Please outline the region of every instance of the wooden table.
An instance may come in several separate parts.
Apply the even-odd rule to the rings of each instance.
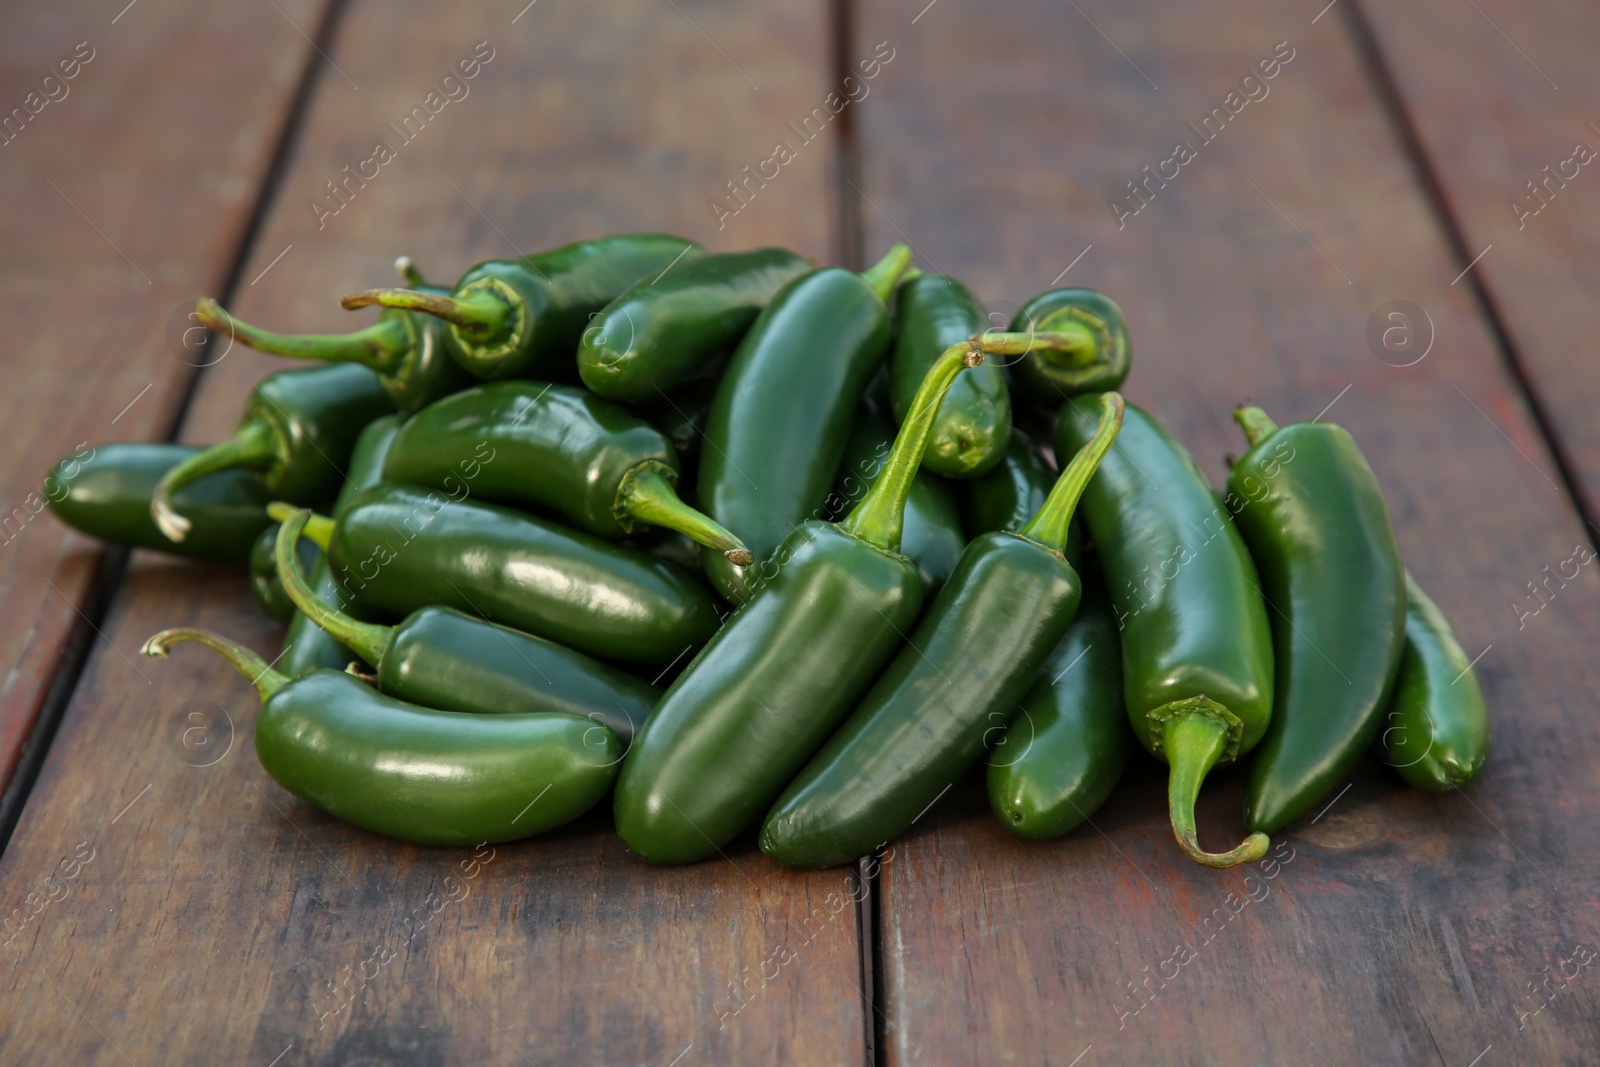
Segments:
[[[1594,66],[1600,19],[1580,0],[1188,4],[955,0],[744,5],[722,0],[471,5],[117,0],[7,6],[0,24],[0,108],[13,109],[0,151],[0,282],[6,313],[0,706],[5,957],[0,1062],[24,1064],[924,1064],[1591,1064],[1600,1059],[1600,966],[1580,963],[1600,945],[1600,579],[1551,577],[1600,531],[1600,176],[1574,145],[1600,146]],[[348,329],[337,295],[387,281],[397,253],[446,280],[474,261],[636,227],[680,232],[721,250],[781,243],[823,260],[861,266],[897,239],[914,245],[920,266],[965,277],[999,319],[1053,283],[1099,287],[1126,308],[1137,354],[1128,394],[1166,420],[1218,481],[1241,442],[1228,414],[1248,398],[1282,421],[1331,417],[1355,433],[1384,483],[1409,565],[1457,624],[1496,717],[1495,754],[1482,781],[1452,796],[1419,795],[1373,762],[1315,816],[1288,829],[1273,878],[1204,870],[1180,858],[1166,827],[1159,768],[1138,767],[1088,828],[1050,845],[1015,840],[988,815],[978,781],[957,785],[886,858],[878,875],[785,872],[744,841],[728,860],[656,871],[620,846],[602,809],[568,830],[471,858],[379,840],[322,816],[272,784],[249,751],[255,695],[215,656],[141,662],[135,650],[159,626],[209,625],[267,651],[279,641],[233,572],[101,549],[34,509],[48,465],[86,440],[219,438],[271,358],[237,349],[201,374],[170,337],[203,292],[269,328]],[[1237,829],[1239,780],[1223,773],[1202,799],[1202,835],[1221,842]],[[395,155],[370,176],[377,139]]]

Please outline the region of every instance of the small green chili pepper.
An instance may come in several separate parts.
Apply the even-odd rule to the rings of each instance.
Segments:
[[[376,373],[383,389],[396,410],[407,415],[442,397],[470,386],[476,381],[451,358],[443,342],[444,323],[433,316],[401,310],[385,310],[372,325],[350,333],[334,335],[283,335],[260,329],[235,318],[211,298],[199,300],[195,316],[215,333],[235,339],[250,347],[285,357],[362,364]],[[447,296],[446,289],[424,285],[408,257],[402,257],[396,264],[417,291]]]
[[[1096,467],[1116,438],[1124,405],[1118,393],[1102,394],[1103,412],[1094,436],[1068,465],[1042,508],[1021,531],[983,534],[966,547],[955,570],[915,630],[847,720],[784,791],[767,816],[759,836],[762,852],[791,867],[830,867],[848,863],[901,835],[983,756],[991,731],[1006,721],[1062,639],[1077,610],[1081,592],[1079,576],[1063,554],[1073,511]]]
[[[1120,308],[1109,297],[1090,289],[1054,289],[1033,297],[1014,315],[1010,328],[1013,332],[1046,331],[1066,334],[1074,340],[1069,345],[1034,350],[1012,369],[1023,393],[1045,407],[1055,407],[1063,398],[1119,388],[1128,375],[1131,364],[1131,349],[1126,321]]]
[[[265,509],[272,495],[256,473],[229,469],[197,480],[176,493],[174,500],[193,522],[189,538],[175,543],[157,528],[151,512],[151,500],[157,485],[168,472],[201,453],[199,448],[167,443],[127,443],[96,446],[61,459],[46,478],[42,495],[53,514],[77,531],[102,540],[201,560],[247,564],[255,538],[272,523]]]
[[[617,405],[580,388],[526,381],[511,381],[482,385],[441,400],[412,416],[401,429],[389,452],[382,477],[388,481],[441,489],[457,500],[472,496],[507,505],[531,505],[550,509],[590,534],[610,539],[624,538],[645,523],[680,532],[742,564],[753,558],[733,534],[679,499],[673,487],[679,472],[673,446],[659,430]]]
[[[296,678],[320,668],[342,670],[355,658],[355,654],[296,610],[289,621],[277,666],[288,676]],[[388,415],[373,421],[360,434],[352,451],[343,486],[333,506],[332,516],[339,516],[357,492],[380,481],[384,460],[401,423],[399,415]],[[339,583],[331,573],[325,552],[319,552],[311,569],[311,585],[320,598],[345,610],[352,609]]]
[[[802,257],[778,247],[743,252],[699,255],[680,264],[660,276],[642,279],[606,306],[584,334],[576,356],[583,383],[598,394],[613,400],[638,403],[656,400],[706,368],[717,357],[736,344],[781,286],[813,268]]]
[[[1175,837],[1185,853],[1205,866],[1224,867],[1260,859],[1269,843],[1265,834],[1254,833],[1227,854],[1204,853],[1198,842],[1193,808],[1204,778],[1212,767],[1249,752],[1264,736],[1272,714],[1274,666],[1271,633],[1255,568],[1237,530],[1188,452],[1153,418],[1130,403],[1120,438],[1086,488],[1081,511],[1099,553],[1121,630],[1125,698],[1130,724],[1146,749],[1169,764],[1169,808]],[[1093,396],[1071,399],[1061,407],[1054,429],[1057,455],[1073,453],[1091,437]]]
[[[301,510],[285,520],[274,537],[273,556],[286,596],[312,620],[374,667],[379,690],[404,701],[441,710],[493,714],[516,713],[563,713],[588,718],[611,729],[626,748],[659,697],[659,691],[633,676],[550,641],[484,621],[449,608],[423,607],[393,627],[363,623],[343,614],[315,594],[296,567],[293,547],[311,544],[299,537],[312,513]]]
[[[357,605],[403,615],[427,606],[450,606],[608,660],[665,665],[707,641],[720,621],[710,592],[696,576],[664,560],[517,511],[488,504],[449,500],[437,493],[386,483],[359,492],[335,524],[316,519],[308,533],[313,539],[326,538],[331,571]]]
[[[609,790],[622,755],[618,740],[604,727],[573,716],[541,714],[476,715],[423,709],[382,695],[350,675],[321,670],[293,681],[249,650],[203,630],[175,629],[156,634],[141,649],[146,656],[164,658],[174,642],[195,641],[214,649],[257,687],[263,701],[254,732],[256,752],[264,769],[286,790],[333,816],[373,832],[421,844],[452,846],[528,838],[571,821],[591,808]]]
[[[275,545],[279,530],[279,525],[270,525],[262,530],[253,546],[249,561],[249,581],[252,598],[265,614],[279,623],[287,624],[294,616],[297,609],[279,576],[275,554]],[[297,548],[302,568],[313,569],[321,556],[321,551],[311,542],[302,540]]]
[[[983,331],[989,325],[976,298],[957,280],[937,275],[919,275],[898,286],[895,307],[897,337],[890,364],[892,408],[897,419],[903,418],[930,363],[950,345]],[[953,478],[970,478],[984,473],[1000,461],[1011,431],[1011,402],[1003,368],[992,363],[961,377],[943,400],[923,465],[931,472]]]
[[[1065,835],[1089,818],[1107,799],[1124,772],[1135,745],[1125,711],[1119,632],[1102,577],[1091,567],[1083,571],[1084,591],[1078,614],[1021,703],[991,755],[987,775],[988,796],[993,813],[1008,828],[1024,838],[1049,839]]]
[[[1263,593],[1272,611],[1277,676],[1271,725],[1251,764],[1246,789],[1246,825],[1270,833],[1303,814],[1347,774],[1375,738],[1401,653],[1405,627],[1405,585],[1397,544],[1378,482],[1351,435],[1337,425],[1317,421],[1278,428],[1259,407],[1242,407],[1234,414],[1252,446],[1232,467],[1225,502],[1259,570]]]
[[[181,462],[162,477],[152,494],[150,511],[160,531],[174,542],[182,542],[192,525],[172,504],[173,494],[205,475],[236,469],[257,470],[274,499],[315,507],[332,500],[339,491],[355,440],[367,423],[394,410],[375,372],[349,363],[269,374],[254,387],[233,437]]]
[[[704,511],[742,540],[759,562],[766,559],[801,521],[818,516],[833,484],[851,424],[867,384],[887,350],[892,330],[886,300],[910,262],[910,249],[898,244],[874,267],[860,275],[838,267],[819,268],[792,280],[772,298],[741,341],[720,383],[707,422],[696,488]],[[737,604],[750,594],[753,575],[713,552],[704,553],[705,571],[720,594]]]
[[[1491,730],[1487,709],[1470,660],[1442,612],[1406,572],[1407,608],[1404,646],[1392,697],[1377,746],[1383,759],[1414,787],[1440,792],[1462,788],[1476,779],[1489,754]]]
[[[487,261],[470,268],[447,297],[408,289],[371,290],[346,296],[341,302],[346,309],[375,305],[431,314],[449,323],[444,337],[452,356],[466,370],[479,379],[495,380],[535,374],[548,377],[558,363],[570,360],[592,316],[637,282],[658,275],[681,260],[703,252],[701,246],[681,238],[656,234],[626,234],[579,242],[520,259]]]

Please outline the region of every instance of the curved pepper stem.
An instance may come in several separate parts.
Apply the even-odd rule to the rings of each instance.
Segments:
[[[874,290],[881,300],[887,303],[900,279],[912,265],[912,251],[906,244],[895,244],[880,261],[861,273],[862,279]]]
[[[274,546],[274,557],[279,577],[287,593],[298,609],[320,628],[339,641],[369,664],[378,665],[392,637],[393,628],[360,622],[340,612],[317,595],[301,572],[296,555],[296,544],[313,515],[309,510],[299,509],[281,522]]]
[[[613,512],[625,525],[635,522],[658,526],[681,533],[698,543],[722,552],[734,565],[745,566],[755,561],[753,554],[738,537],[710,517],[685,503],[678,497],[673,483],[677,473],[658,461],[647,461],[631,469],[625,474],[617,492]]]
[[[326,554],[335,524],[332,518],[308,512],[308,519],[301,535],[310,540]],[[269,517],[280,524],[286,522],[303,510],[295,505],[280,501],[272,501],[266,508]]]
[[[192,524],[172,507],[171,498],[177,491],[208,474],[231,469],[261,469],[267,467],[277,458],[278,444],[276,432],[268,424],[250,419],[239,426],[232,438],[197,453],[168,470],[159,481],[152,493],[151,514],[157,526],[168,539],[178,543],[184,540]]]
[[[1125,404],[1121,395],[1113,391],[1101,395],[1102,412],[1095,434],[1072,459],[1058,479],[1038,512],[1019,532],[1020,536],[1028,538],[1058,553],[1064,552],[1068,538],[1071,519],[1084,490],[1118,435],[1124,419]]]
[[[395,309],[426,313],[444,320],[477,337],[496,335],[505,329],[512,310],[504,298],[487,289],[479,289],[457,296],[447,296],[405,288],[383,288],[352,293],[341,298],[341,306],[349,310],[375,305]]]
[[[253,651],[208,631],[192,628],[176,628],[159,632],[147,640],[140,650],[143,655],[152,658],[166,658],[172,644],[190,641],[200,643],[221,654],[240,674],[249,679],[257,689],[264,702],[291,681],[289,677],[275,670]]]
[[[395,374],[412,345],[412,338],[405,322],[394,316],[381,318],[370,326],[350,333],[329,335],[283,335],[251,326],[228,313],[214,299],[202,298],[196,305],[196,315],[205,326],[219,334],[225,334],[257,350],[292,358],[311,359],[329,362],[349,362],[364,365],[381,374]]]
[[[1206,775],[1224,755],[1228,747],[1232,728],[1218,713],[1227,714],[1220,706],[1202,696],[1160,709],[1154,715],[1165,712],[1169,716],[1161,726],[1161,750],[1169,765],[1169,809],[1174,835],[1180,847],[1190,858],[1203,865],[1220,869],[1254,861],[1264,856],[1270,841],[1266,834],[1254,831],[1240,844],[1225,854],[1205,852],[1198,844],[1194,810],[1200,788]]]
[[[1243,430],[1249,443],[1253,447],[1277,431],[1278,427],[1261,408],[1253,406],[1241,406],[1234,411],[1234,418]]]

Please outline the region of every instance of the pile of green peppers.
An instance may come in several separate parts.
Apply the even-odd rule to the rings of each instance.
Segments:
[[[1370,749],[1420,789],[1458,790],[1482,771],[1491,735],[1484,700],[1461,643],[1404,566],[1376,478],[1350,433],[1321,420],[1278,427],[1255,406],[1235,412],[1248,446],[1218,493],[1168,428],[1119,394],[1132,360],[1126,319],[1110,298],[1083,288],[1040,293],[1000,330],[960,280],[917,272],[904,245],[859,274],[774,248],[718,254],[668,234],[622,234],[474,266],[452,286],[431,285],[403,258],[402,285],[344,296],[345,308],[381,307],[377,320],[343,335],[274,334],[201,299],[199,320],[244,345],[313,364],[268,375],[254,389],[231,437],[210,447],[125,443],[76,452],[51,471],[44,493],[61,521],[103,540],[246,569],[253,598],[287,630],[274,658],[190,626],[162,631],[143,647],[153,657],[192,641],[218,652],[260,691],[254,748],[268,774],[302,800],[368,831],[423,844],[462,845],[523,839],[572,821],[611,796],[617,833],[645,861],[674,865],[723,854],[747,833],[778,862],[802,868],[848,864],[904,834],[958,781],[983,765],[994,816],[1020,837],[1048,840],[1073,831],[1107,801],[1140,748],[1167,765],[1170,823],[1181,851],[1214,868],[1260,859],[1272,834],[1312,810]],[[1194,807],[1210,770],[1245,760],[1244,840],[1225,852],[1201,848]]]

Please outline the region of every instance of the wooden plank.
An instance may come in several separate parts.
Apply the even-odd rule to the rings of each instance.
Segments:
[[[102,4],[4,5],[0,14],[0,200],[7,208],[0,216],[0,287],[7,293],[9,382],[0,399],[8,446],[0,457],[0,591],[8,610],[0,624],[0,788],[9,781],[73,630],[81,627],[101,547],[43,514],[42,479],[57,460],[87,443],[165,437],[194,372],[165,341],[168,313],[197,287],[224,284],[292,101],[314,51],[301,32],[315,33],[325,7],[323,0],[294,0],[233,15],[206,4],[157,0],[119,11]]]
[[[1381,57],[1394,82],[1405,117],[1414,130],[1464,245],[1458,252],[1489,297],[1570,468],[1592,522],[1600,512],[1600,428],[1592,414],[1600,404],[1600,377],[1593,372],[1600,315],[1592,296],[1600,286],[1600,181],[1589,163],[1600,157],[1600,119],[1592,105],[1600,27],[1592,6],[1568,1],[1529,7],[1491,0],[1465,12],[1439,0],[1415,4],[1352,6],[1370,26]],[[1440,26],[1452,26],[1450,48],[1435,47]]]
[[[615,840],[607,804],[578,826],[536,842],[502,847],[468,879],[469,850],[414,849],[348,829],[295,800],[266,778],[249,747],[255,697],[215,659],[185,648],[164,664],[95,653],[0,870],[9,909],[82,840],[97,850],[64,900],[49,904],[17,940],[0,1013],[0,1060],[35,1063],[66,1047],[75,1061],[302,1063],[860,1063],[865,1040],[855,913],[843,874],[788,875],[743,841],[728,859],[681,870],[649,870]],[[725,249],[778,241],[818,256],[829,253],[831,143],[808,147],[719,231],[708,202],[827,92],[826,12],[799,2],[758,13],[731,3],[589,7],[539,4],[478,13],[366,2],[348,11],[280,192],[243,273],[235,311],[272,328],[337,329],[371,317],[337,310],[340,293],[390,281],[392,257],[404,251],[446,281],[475,260],[631,228],[673,229]],[[269,650],[278,639],[235,586],[209,572],[136,556],[127,588],[104,625],[109,638],[130,654],[158,626],[205,625]],[[481,41],[494,51],[475,79],[322,228],[309,203],[370,151],[382,123],[402,117]],[[205,375],[182,436],[199,442],[222,435],[255,378],[281,363],[238,349]],[[214,767],[189,766],[173,752],[191,713],[208,709],[235,741]]]
[[[1286,422],[1324,415],[1351,428],[1383,482],[1410,567],[1450,614],[1472,654],[1496,719],[1495,753],[1481,782],[1440,798],[1405,790],[1385,767],[1367,765],[1327,811],[1280,834],[1289,860],[1266,872],[1209,872],[1180,857],[1166,824],[1161,769],[1143,761],[1088,828],[1048,845],[1018,841],[991,818],[979,779],[957,787],[897,846],[883,874],[884,1035],[890,1064],[1099,1063],[1586,1063],[1600,1039],[1600,981],[1587,969],[1536,997],[1537,986],[1600,936],[1600,785],[1592,651],[1600,634],[1600,586],[1590,575],[1567,583],[1536,618],[1513,607],[1586,536],[1540,437],[1450,256],[1345,24],[1306,5],[1017,4],[1001,7],[919,1],[862,8],[859,41],[892,41],[898,58],[860,113],[869,248],[902,233],[918,247],[920,265],[961,275],[1002,314],[1051,283],[1099,287],[1122,303],[1131,324],[1136,364],[1128,395],[1166,420],[1217,482],[1242,441],[1229,413],[1248,398]],[[1425,307],[1438,334],[1431,356],[1406,367],[1367,337],[1374,310],[1399,298]],[[1202,797],[1201,838],[1224,846],[1239,838],[1240,780],[1226,774]],[[1173,155],[1177,141],[1196,152],[1121,217],[1107,203]],[[1190,126],[1245,89],[1254,94],[1209,142]],[[1241,78],[1285,40],[1295,52],[1271,80],[1240,87]]]

